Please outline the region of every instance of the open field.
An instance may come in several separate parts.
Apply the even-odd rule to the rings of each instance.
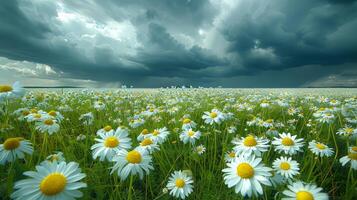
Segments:
[[[353,199],[357,197],[357,89],[326,89],[101,89],[28,89],[23,97],[7,99],[0,97],[0,199],[31,199],[66,199],[70,197],[82,199],[175,199],[179,198],[192,199],[278,199],[288,198],[304,200],[319,199]],[[27,178],[33,178],[25,182],[17,182]],[[37,171],[30,173],[22,174],[28,171]],[[20,150],[25,153],[15,154]]]

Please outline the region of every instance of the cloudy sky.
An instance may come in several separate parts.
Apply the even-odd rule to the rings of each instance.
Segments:
[[[114,87],[124,84],[136,87],[155,87],[179,85],[238,87],[357,87],[357,1],[351,0],[127,0],[83,0],[79,1],[67,0],[0,0],[0,83],[8,83],[17,80],[28,86],[53,86],[64,85],[94,87]]]

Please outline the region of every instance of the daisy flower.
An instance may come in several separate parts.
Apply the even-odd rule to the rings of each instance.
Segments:
[[[190,119],[188,118],[184,118],[182,121],[182,129],[192,129],[196,128],[196,123]]]
[[[273,169],[266,167],[261,161],[263,160],[260,158],[255,158],[255,156],[247,156],[241,155],[232,162],[227,164],[228,168],[223,169],[224,175],[225,184],[230,188],[234,187],[236,193],[240,193],[244,197],[246,196],[251,197],[252,195],[257,196],[263,194],[263,189],[261,184],[270,186],[271,184],[269,178],[271,175],[270,171]]]
[[[33,153],[33,149],[32,145],[28,140],[24,140],[24,138],[20,137],[16,137],[14,138],[7,138],[3,144],[0,144],[0,165],[5,165],[7,161],[8,162],[14,162],[17,158],[22,159],[24,159],[26,153],[27,154],[31,155]]]
[[[324,144],[319,142],[316,142],[315,140],[311,140],[313,141],[309,142],[309,146],[308,146],[311,151],[316,155],[322,157],[327,156],[325,157],[330,157],[334,152],[331,148]]]
[[[288,185],[288,189],[284,190],[283,193],[286,197],[282,198],[282,200],[328,200],[328,195],[325,193],[321,192],[322,188],[315,186],[317,185],[311,184],[306,184],[302,182],[301,181],[290,184],[292,185]]]
[[[39,122],[36,122],[36,129],[40,131],[42,133],[48,133],[50,135],[59,131],[60,127],[56,120],[55,120],[51,118],[46,118]]]
[[[159,146],[151,139],[148,137],[144,139],[140,142],[140,145],[136,148],[144,149],[142,150],[147,150],[150,154],[158,150],[160,150]]]
[[[148,136],[154,141],[158,143],[156,144],[161,144],[166,141],[167,137],[169,134],[169,132],[165,126],[164,128],[156,129],[151,133]]]
[[[92,113],[90,112],[88,113],[82,114],[79,118],[80,122],[81,120],[83,124],[86,125],[91,125],[93,123],[94,119],[94,117]]]
[[[138,174],[141,180],[142,178],[143,180],[144,172],[149,175],[150,170],[153,170],[152,162],[152,158],[148,153],[148,152],[142,149],[137,148],[137,149],[128,152],[127,150],[123,149],[119,151],[112,161],[115,162],[114,166],[112,167],[111,174],[116,171],[121,180],[125,180],[129,175],[134,175]]]
[[[144,137],[148,135],[149,133],[148,129],[143,129],[137,138],[138,141],[142,141],[144,138]]]
[[[122,149],[127,149],[131,148],[131,140],[128,136],[129,132],[125,129],[118,128],[115,132],[111,131],[103,133],[103,132],[99,133],[99,138],[95,138],[95,139],[98,143],[95,144],[91,147],[93,159],[96,159],[98,156],[100,161],[104,161],[106,159],[110,162],[116,154]]]
[[[229,151],[226,153],[225,154],[225,162],[228,163],[232,162],[233,161],[237,158],[237,153],[233,150],[234,151]]]
[[[84,195],[78,190],[87,186],[84,182],[78,182],[86,176],[83,172],[82,174],[78,163],[72,162],[68,163],[64,162],[46,162],[41,165],[36,166],[36,171],[30,171],[24,172],[24,175],[28,176],[29,178],[19,181],[15,183],[14,188],[16,191],[12,193],[11,198],[16,200],[31,199],[43,199],[50,200],[65,199],[71,200],[82,197]]]
[[[347,126],[343,128],[340,128],[337,133],[338,135],[349,136],[357,134],[357,129]]]
[[[233,134],[237,131],[237,128],[233,126],[230,126],[227,131],[228,133]]]
[[[55,162],[65,162],[65,159],[62,152],[55,152],[54,154],[50,155],[45,159],[48,161],[53,162],[57,161]]]
[[[352,169],[357,170],[357,146],[353,146],[355,147],[350,147],[348,155],[344,156],[339,160],[342,165],[343,166],[344,166],[349,162],[351,162],[351,165]]]
[[[195,149],[195,152],[197,152],[197,154],[201,155],[206,151],[206,147],[205,149],[204,145],[200,144],[202,145],[198,145]]]
[[[82,134],[81,134],[77,136],[76,140],[78,141],[82,141],[86,139],[86,135]]]
[[[199,131],[194,131],[191,129],[187,129],[189,130],[184,130],[180,135],[180,137],[179,135],[181,142],[182,140],[184,144],[185,144],[189,142],[193,145],[195,142],[195,141],[199,139],[201,135],[201,132]]]
[[[141,118],[136,118],[138,119],[134,119],[130,120],[129,125],[130,127],[135,128],[136,128],[144,124],[145,122],[145,120]]]
[[[28,115],[30,114],[30,110],[27,108],[19,108],[21,109],[16,109],[18,110],[14,111],[14,115],[18,116],[18,117],[17,119],[21,121],[25,120]]]
[[[0,85],[0,100],[13,98],[17,98],[21,97],[25,94],[25,90],[24,89],[18,81],[11,86],[12,85]]]
[[[277,158],[273,163],[273,168],[277,173],[281,175],[287,179],[292,179],[295,175],[299,174],[299,163],[294,160],[293,161],[291,157],[279,157],[281,158]]]
[[[303,139],[301,138],[297,139],[296,137],[297,137],[296,135],[292,135],[289,133],[284,133],[284,132],[281,134],[279,134],[279,138],[275,137],[274,138],[274,142],[273,140],[272,144],[275,145],[275,151],[278,151],[279,153],[284,152],[284,153],[289,155],[293,155],[297,153],[302,151],[301,147],[303,146]]]
[[[107,133],[112,132],[114,132],[113,128],[109,125],[107,125],[101,129],[98,130],[96,134],[98,135]]]
[[[260,107],[265,108],[269,107],[270,106],[270,102],[268,100],[264,100],[262,101],[264,102],[260,103]]]
[[[270,137],[278,136],[279,132],[277,131],[275,127],[272,127],[266,131],[266,135]]]
[[[93,106],[97,111],[104,110],[106,106],[103,102],[99,101],[95,101],[97,102],[94,102],[94,106]]]
[[[43,119],[51,118],[47,115],[48,114],[40,111],[34,110],[24,118],[28,121],[26,122],[39,122],[45,120]]]
[[[218,123],[216,124],[222,123],[220,122],[224,120],[224,116],[220,111],[216,109],[212,109],[211,112],[204,112],[204,116],[203,114],[202,118],[206,124],[208,124],[212,125],[214,123]]]
[[[333,122],[334,121],[336,117],[335,116],[332,112],[327,112],[323,113],[318,119],[317,117],[317,121],[322,122],[320,123],[325,123],[329,124]]]
[[[241,137],[241,139],[235,139],[231,142],[235,145],[234,150],[235,150],[237,154],[245,154],[249,155],[254,154],[257,156],[261,156],[262,153],[267,151],[269,147],[268,142],[269,144],[269,139],[259,138],[252,135],[248,135],[247,137]]]
[[[349,147],[349,151],[353,153],[357,153],[357,146],[351,146],[353,147]]]
[[[174,198],[179,198],[184,199],[189,196],[190,192],[191,194],[193,190],[193,182],[192,178],[185,173],[181,171],[174,171],[169,179],[169,180],[166,187],[170,191],[170,195],[176,197]]]
[[[148,110],[142,112],[142,115],[150,117],[148,116],[151,116],[157,114],[159,112],[158,109],[154,108],[148,108]]]
[[[272,127],[274,122],[274,120],[273,119],[269,119],[265,121],[262,123],[262,125],[263,127],[268,128]]]
[[[48,112],[48,115],[54,119],[58,122],[60,123],[64,118],[62,114],[60,112],[53,110],[52,110]]]

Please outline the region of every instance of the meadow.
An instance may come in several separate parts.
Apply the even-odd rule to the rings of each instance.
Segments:
[[[208,199],[297,199],[301,200],[338,199],[356,199],[357,193],[357,89],[216,89],[212,88],[162,89],[32,89],[12,96],[12,90],[3,87],[0,96],[0,199],[149,199]]]

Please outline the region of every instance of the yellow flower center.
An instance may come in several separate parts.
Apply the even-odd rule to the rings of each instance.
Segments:
[[[56,161],[60,158],[56,155],[52,155],[50,159],[52,162],[55,161]]]
[[[352,160],[357,160],[357,153],[349,153],[348,155],[348,159],[349,158]]]
[[[34,118],[38,118],[37,119],[41,118],[41,114],[37,113],[35,115],[34,113]]]
[[[37,109],[31,109],[30,112],[33,113],[37,113],[38,112]]]
[[[357,146],[354,146],[350,148],[354,151],[357,151]]]
[[[108,132],[112,130],[112,127],[108,125],[103,128],[106,132]]]
[[[53,111],[48,112],[48,114],[54,117],[58,116],[57,115],[56,111],[52,110]]]
[[[234,158],[235,156],[235,152],[230,152],[229,155],[229,157]]]
[[[14,89],[9,85],[0,85],[0,93],[3,93],[12,91]]]
[[[296,200],[314,200],[314,199],[313,195],[309,192],[305,191],[300,191],[296,193]]]
[[[290,164],[287,162],[283,162],[280,164],[280,168],[283,170],[289,170],[290,168]]]
[[[191,130],[189,132],[188,130],[188,134],[190,137],[194,136],[195,132]]]
[[[141,162],[142,158],[141,154],[138,151],[134,150],[129,152],[128,153],[126,158],[129,163],[136,164]]]
[[[316,144],[316,148],[317,148],[321,150],[322,150],[326,149],[326,146],[324,144],[318,143]]]
[[[47,176],[41,181],[40,186],[39,186],[42,193],[48,196],[52,196],[57,194],[63,191],[67,183],[67,179],[66,178],[63,174],[57,173],[52,173]]]
[[[217,117],[217,113],[215,112],[211,112],[210,115],[211,118],[216,118]]]
[[[153,133],[154,136],[156,136],[161,133],[157,130],[154,130]]]
[[[345,131],[347,134],[351,134],[353,131],[353,129],[351,128],[346,128]]]
[[[250,164],[246,163],[242,163],[237,166],[237,172],[238,176],[242,177],[240,178],[248,179],[254,176],[254,170],[252,166]]]
[[[4,149],[7,150],[13,150],[19,147],[20,145],[20,141],[24,138],[18,137],[14,138],[10,138],[6,139],[4,143],[3,144]]]
[[[183,124],[187,124],[191,122],[191,120],[187,118],[186,118],[183,120]]]
[[[294,141],[290,138],[288,137],[286,137],[282,139],[282,144],[285,146],[290,146],[294,145]]]
[[[44,124],[45,124],[50,126],[54,124],[53,120],[51,119],[46,119],[45,121],[44,119]]]
[[[150,138],[146,138],[139,144],[142,146],[147,146],[153,144],[153,142]]]
[[[185,185],[185,181],[183,179],[179,178],[177,179],[176,179],[175,183],[176,187],[181,188],[183,188]]]
[[[255,138],[253,138],[255,137],[250,135],[245,138],[243,144],[244,142],[244,145],[249,147],[256,146],[257,144],[257,142]]]
[[[269,119],[265,121],[268,123],[272,123],[273,121],[273,119]]]
[[[115,136],[112,136],[108,137],[105,139],[104,146],[110,148],[114,148],[118,146],[119,145],[119,141]]]
[[[145,135],[149,133],[148,129],[143,129],[141,133],[141,134]]]
[[[30,112],[26,110],[25,109],[22,113],[23,116],[26,116],[30,114]]]

